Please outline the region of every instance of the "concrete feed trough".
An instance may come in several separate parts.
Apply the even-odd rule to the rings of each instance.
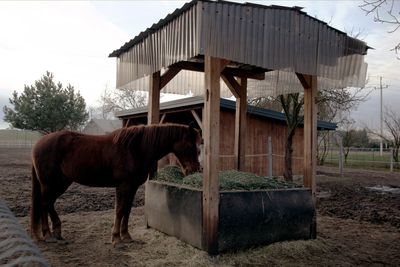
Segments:
[[[218,252],[241,249],[259,245],[264,245],[279,241],[306,239],[311,239],[313,219],[315,215],[315,209],[309,189],[299,188],[294,189],[220,192],[218,232]],[[202,191],[184,186],[156,181],[149,181],[146,186],[145,203],[145,210],[147,226],[176,237],[200,249],[206,250],[204,243],[204,232],[202,228]]]

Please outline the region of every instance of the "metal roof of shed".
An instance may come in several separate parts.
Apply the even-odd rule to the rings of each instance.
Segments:
[[[182,61],[202,62],[204,55],[231,60],[231,66],[240,69],[262,68],[265,72],[265,80],[259,81],[250,80],[248,84],[249,98],[268,95],[275,95],[302,91],[303,87],[298,81],[295,72],[319,77],[318,83],[319,89],[343,88],[349,86],[364,86],[367,66],[363,60],[368,48],[365,42],[355,39],[317,19],[308,15],[298,7],[269,6],[247,3],[237,3],[225,1],[194,0],[173,12],[110,54],[110,57],[117,57],[117,87],[144,90],[148,89],[146,76]],[[165,87],[165,92],[183,94],[189,90],[196,95],[202,95],[204,90],[202,73],[195,73],[188,71],[182,71]],[[230,95],[229,89],[223,86],[220,93],[224,96]]]
[[[200,96],[194,96],[171,101],[165,102],[160,103],[160,111],[166,112],[170,110],[178,110],[184,108],[189,108],[204,107],[204,98]],[[286,122],[286,117],[284,113],[278,112],[273,110],[252,106],[248,106],[247,113],[251,115],[258,116],[264,118],[271,119],[279,121]],[[134,115],[143,115],[147,114],[148,110],[148,106],[144,106],[138,108],[116,112],[116,117],[121,118],[128,117]],[[220,105],[221,108],[236,111],[236,105],[235,101],[230,100],[221,98]],[[338,124],[329,122],[323,121],[318,121],[317,125],[318,129],[331,130],[335,130]]]

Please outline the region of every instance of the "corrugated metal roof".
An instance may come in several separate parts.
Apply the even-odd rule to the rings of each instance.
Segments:
[[[281,94],[302,91],[302,87],[298,82],[294,72],[319,76],[318,89],[343,88],[349,86],[364,86],[367,66],[363,60],[368,48],[365,42],[355,39],[317,19],[308,15],[297,7],[268,6],[246,3],[242,4],[224,1],[197,0],[186,4],[152,26],[109,55],[117,58],[117,87],[148,91],[147,76],[181,61],[191,61],[202,62],[204,55],[231,60],[232,67],[241,68],[260,68],[267,71],[265,80],[248,83],[249,97]],[[187,84],[192,84],[192,94],[200,95],[204,92],[203,78],[197,78],[193,83],[193,77],[203,75],[183,70],[171,81],[180,80],[178,84],[166,86],[167,93],[181,93],[188,89]]]
[[[193,1],[186,3],[180,8],[177,9],[173,12],[169,14],[164,18],[155,23],[144,31],[140,32],[136,37],[127,42],[122,46],[118,49],[114,50],[113,52],[109,54],[109,57],[117,57],[121,54],[129,50],[133,46],[141,42],[145,38],[156,31],[160,29],[189,9],[193,6],[196,5],[199,0],[193,0]],[[202,2],[223,2],[228,3],[234,5],[254,7],[263,8],[276,9],[287,10],[291,10],[307,15],[307,13],[302,11],[303,7],[295,6],[291,7],[276,5],[271,5],[267,6],[259,4],[251,3],[245,2],[247,3],[240,3],[225,1],[216,1],[202,0]],[[314,20],[327,25],[327,23],[323,21],[316,18],[309,16]],[[345,34],[345,33],[335,28],[331,27],[334,30],[340,33]]]
[[[193,97],[183,98],[181,99],[165,102],[160,103],[160,111],[166,112],[169,110],[179,110],[181,108],[204,107],[204,97],[198,96]],[[279,112],[272,110],[248,105],[248,114],[270,119],[286,122],[286,117],[284,113]],[[116,112],[115,117],[121,118],[128,117],[134,115],[145,115],[148,111],[148,106],[133,109]],[[220,104],[221,108],[236,111],[236,105],[235,101],[230,100],[221,98]],[[337,129],[337,124],[324,121],[318,121],[317,125],[318,129],[333,130]]]

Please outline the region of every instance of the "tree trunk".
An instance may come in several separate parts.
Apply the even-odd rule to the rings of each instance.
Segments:
[[[285,146],[285,170],[283,175],[285,180],[288,181],[293,181],[292,162],[292,158],[293,150],[292,146],[294,134],[295,132],[295,128],[293,129],[288,129],[288,133]]]

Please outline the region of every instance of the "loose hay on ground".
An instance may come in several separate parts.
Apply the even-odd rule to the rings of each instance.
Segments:
[[[274,189],[278,189],[297,188],[302,186],[295,183],[279,180],[275,178],[259,176],[252,173],[233,170],[219,172],[220,188],[221,191],[238,190],[251,190]],[[194,188],[201,189],[202,185],[203,177],[202,173],[195,173],[185,177],[179,167],[170,165],[159,170],[155,178],[157,180],[183,185],[186,185]]]

